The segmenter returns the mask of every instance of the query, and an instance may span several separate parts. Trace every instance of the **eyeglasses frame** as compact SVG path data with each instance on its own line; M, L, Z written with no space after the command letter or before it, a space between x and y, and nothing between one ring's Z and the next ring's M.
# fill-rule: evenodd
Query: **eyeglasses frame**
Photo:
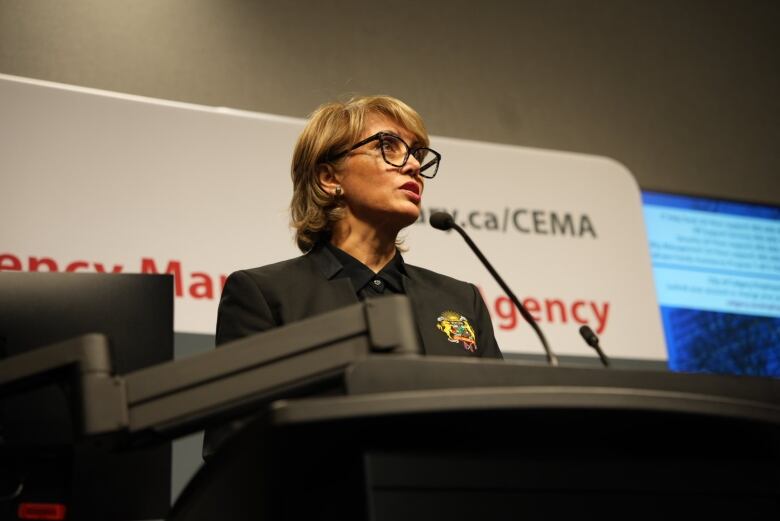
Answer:
M430 179L435 177L441 161L441 154L434 150L428 147L410 147L400 136L387 132L381 131L355 144L350 148L344 151L329 157L332 160L336 160L361 147L373 141L382 140L385 136L389 136L398 140L406 147L406 153L403 161L398 165L391 162L386 158L384 148L380 147L383 160L390 165L399 168L403 167L408 161L409 157L419 150L426 150L434 155L436 159L429 162L425 169L421 164L420 176ZM435 164L437 167L433 176L425 175L423 172Z

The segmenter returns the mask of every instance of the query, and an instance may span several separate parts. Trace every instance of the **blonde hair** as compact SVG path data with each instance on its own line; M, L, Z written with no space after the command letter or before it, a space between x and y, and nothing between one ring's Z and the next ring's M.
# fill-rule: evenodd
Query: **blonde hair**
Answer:
M293 184L293 194L291 204L291 225L296 231L296 244L302 252L307 252L319 241L329 236L333 224L344 216L343 206L338 198L325 191L320 185L318 174L322 166L329 165L336 169L342 164L346 156L333 158L358 142L364 128L367 115L378 114L391 118L415 136L417 146L428 146L429 140L423 121L417 112L402 101L392 97L379 95L353 98L345 102L334 102L321 105L312 113L306 126L298 138L292 158L291 173Z

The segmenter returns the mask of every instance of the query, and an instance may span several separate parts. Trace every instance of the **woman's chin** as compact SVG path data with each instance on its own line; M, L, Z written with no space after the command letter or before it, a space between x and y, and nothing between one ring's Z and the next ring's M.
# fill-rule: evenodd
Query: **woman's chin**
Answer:
M409 202L390 208L370 210L363 212L355 212L356 216L361 220L367 223L373 223L374 228L375 227L391 233L395 233L415 223L420 218L421 212L420 208L414 203Z
M420 214L419 209L415 212L411 211L401 212L394 212L390 215L386 216L386 218L382 220L382 227L387 227L389 232L391 228L393 233L397 233L402 229L414 224L419 218Z
M409 201L399 207L397 211L398 216L400 220L407 222L404 226L411 225L419 219L421 212L419 205L419 203L414 203Z

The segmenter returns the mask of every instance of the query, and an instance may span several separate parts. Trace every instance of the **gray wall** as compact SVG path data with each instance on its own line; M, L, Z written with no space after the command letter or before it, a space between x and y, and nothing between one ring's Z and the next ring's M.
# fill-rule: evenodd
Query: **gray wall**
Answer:
M424 115L433 134L612 156L630 167L643 187L780 203L780 59L780 1L703 1L553 0L505 2L443 1L332 1L324 2L205 0L68 1L0 0L0 72L174 100L303 117L321 102L350 93L388 93L406 100Z

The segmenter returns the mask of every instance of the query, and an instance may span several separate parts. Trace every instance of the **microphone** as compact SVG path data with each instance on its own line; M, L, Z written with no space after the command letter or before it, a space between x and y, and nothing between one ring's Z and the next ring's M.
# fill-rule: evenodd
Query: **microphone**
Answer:
M445 231L455 229L463 238L468 245L490 273L518 309L525 320L534 330L539 338L545 351L547 360L549 365L554 366L558 366L558 360L550 348L544 335L536 322L527 310L497 272L471 239L461 227L455 223L454 218L448 212L435 212L430 216L429 221L434 228Z
M609 367L609 362L606 356L602 350L599 344L599 339L595 333L586 325L582 325L579 329L580 334L588 345L595 349L598 354L601 361L604 367Z
M449 230L455 226L454 218L449 213L445 212L435 212L430 216L429 221L432 226L437 229L445 231Z

